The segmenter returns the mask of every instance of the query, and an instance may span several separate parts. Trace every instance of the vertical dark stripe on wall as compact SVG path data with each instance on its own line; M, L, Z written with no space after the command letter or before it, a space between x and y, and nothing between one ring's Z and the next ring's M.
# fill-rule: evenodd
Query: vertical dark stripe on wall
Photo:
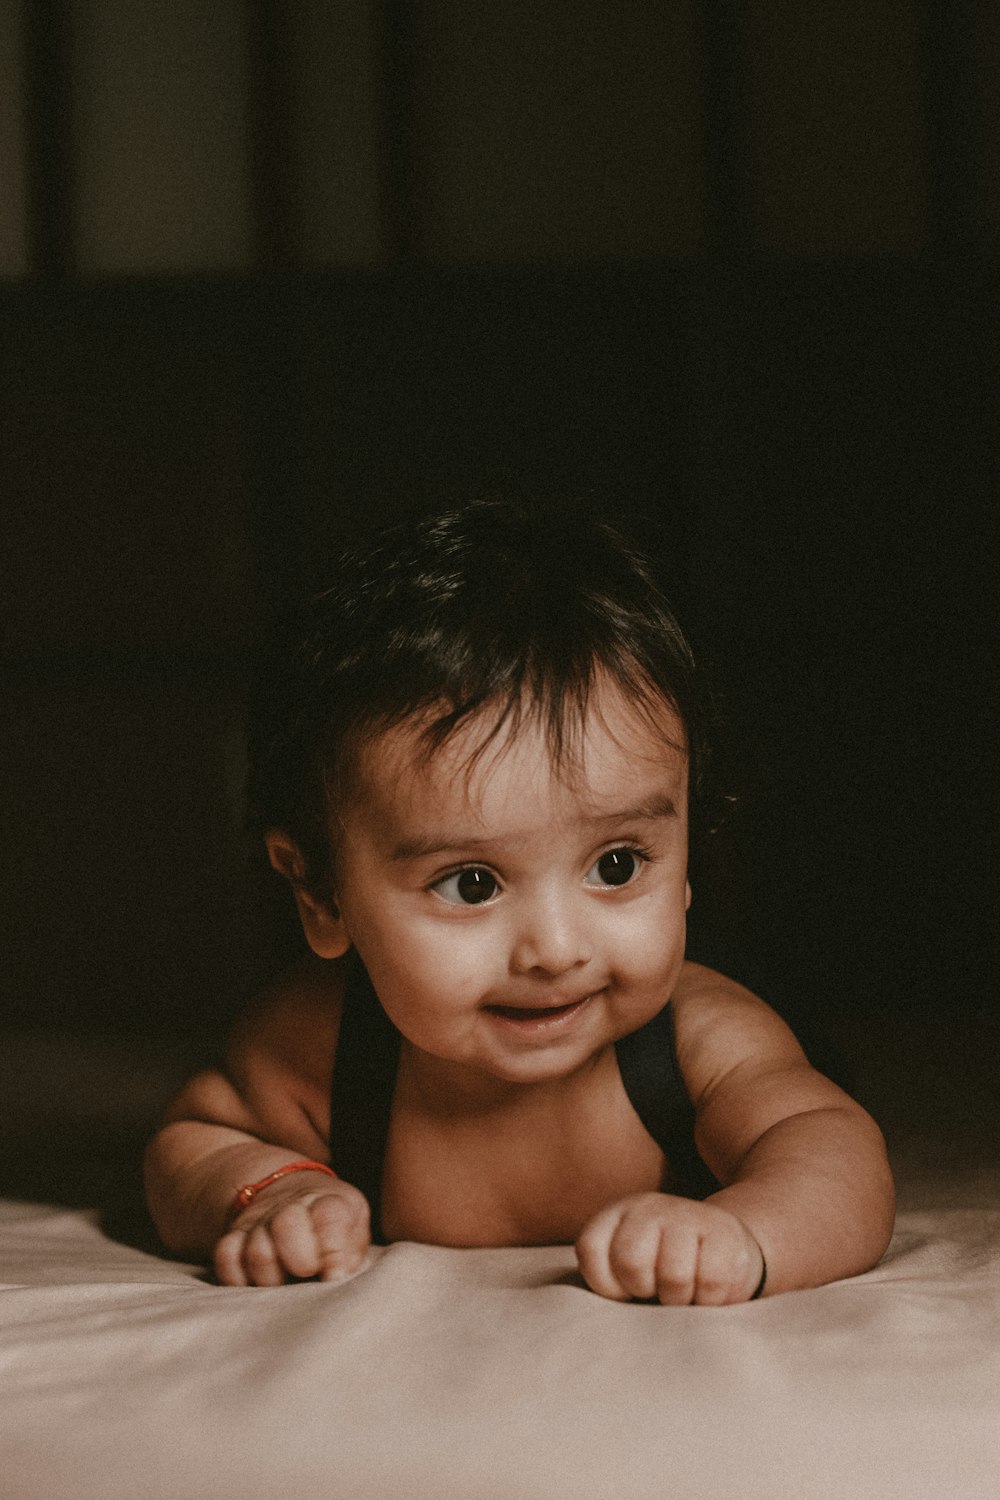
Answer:
M70 49L71 41L67 0L30 0L25 9L25 66L27 113L26 124L29 233L29 261L33 275L55 280L69 275L73 269L73 193L71 144Z
M298 225L301 208L295 158L296 98L294 76L295 10L294 0L247 0L250 65L250 148L253 215L257 272L247 306L248 394L249 405L247 518L259 599L266 610L274 607L297 582L301 566L303 362L302 343L303 295L295 279L284 274L299 265Z
M250 52L250 128L253 214L257 262L261 270L281 270L296 264L297 257L297 183L293 147L295 109L291 27L294 23L293 8L286 0L248 0L248 21Z
M697 324L692 343L691 386L695 428L691 533L692 566L699 577L698 609L721 650L738 637L739 549L734 543L743 509L734 499L747 466L744 434L752 387L747 367L750 332L755 322L753 273L747 265L753 246L752 191L749 126L747 38L742 6L735 0L697 0L702 82L705 189L706 253L697 282Z
M982 243L986 211L986 165L985 122L977 78L976 55L976 7L973 0L954 0L946 6L938 0L922 0L919 6L924 93L925 157L929 199L929 216L933 244L940 253L963 253Z
M752 220L747 103L747 74L746 41L741 6L732 0L698 0L697 15L700 42L703 108L707 248L710 255L726 258L746 253L752 238Z
M418 252L420 241L420 186L417 169L415 83L416 38L413 0L382 0L383 108L382 189L384 235L389 258L398 261L410 259Z

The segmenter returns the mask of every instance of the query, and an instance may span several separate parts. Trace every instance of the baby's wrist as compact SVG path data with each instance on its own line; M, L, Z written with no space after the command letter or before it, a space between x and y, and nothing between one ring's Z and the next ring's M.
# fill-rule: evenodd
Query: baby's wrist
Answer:
M291 1175L305 1172L322 1174L339 1181L338 1175L327 1165L316 1161L303 1159L284 1163L258 1179L244 1183L236 1191L229 1206L228 1221L230 1227L242 1212L255 1202L259 1195L283 1179Z

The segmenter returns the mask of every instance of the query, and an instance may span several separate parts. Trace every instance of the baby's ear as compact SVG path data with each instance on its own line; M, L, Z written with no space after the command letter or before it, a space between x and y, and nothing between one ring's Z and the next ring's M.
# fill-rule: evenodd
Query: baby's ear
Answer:
M303 930L310 947L318 957L330 959L341 956L349 949L350 943L339 909L333 901L316 896L306 885L304 860L295 841L281 829L271 829L265 836L265 842L272 867L290 882Z

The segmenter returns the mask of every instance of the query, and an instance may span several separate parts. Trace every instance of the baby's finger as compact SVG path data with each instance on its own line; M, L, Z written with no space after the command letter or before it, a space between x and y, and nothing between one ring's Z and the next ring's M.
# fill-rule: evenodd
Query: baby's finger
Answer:
M650 1299L658 1294L658 1260L661 1238L661 1222L649 1214L626 1213L622 1218L612 1238L609 1250L610 1270L617 1283L631 1298Z
M298 1278L316 1277L321 1268L320 1247L308 1204L294 1199L278 1211L270 1221L268 1228L278 1263L291 1275Z
M709 1234L702 1239L699 1248L692 1300L698 1305L709 1306L720 1306L739 1299L734 1296L734 1271L738 1272L743 1269L743 1257L738 1246L722 1236Z
M323 1195L312 1204L310 1214L318 1250L317 1272L324 1281L337 1281L354 1274L362 1265L370 1243L370 1214L367 1202L361 1193Z
M217 1278L223 1285L238 1286L247 1286L249 1282L243 1263L246 1237L246 1232L234 1229L221 1238L216 1244L213 1255L213 1266Z
M286 1279L284 1271L279 1261L267 1226L260 1222L252 1228L246 1238L246 1243L243 1255L243 1263L249 1282L253 1285L261 1287L274 1287L282 1285Z
M688 1306L694 1299L699 1247L699 1234L693 1227L682 1221L676 1224L662 1226L656 1262L655 1281L657 1298L664 1306Z
M592 1291L613 1300L628 1300L630 1295L617 1278L611 1264L610 1250L612 1241L624 1211L621 1204L613 1204L601 1211L591 1219L578 1236L575 1247L581 1274Z

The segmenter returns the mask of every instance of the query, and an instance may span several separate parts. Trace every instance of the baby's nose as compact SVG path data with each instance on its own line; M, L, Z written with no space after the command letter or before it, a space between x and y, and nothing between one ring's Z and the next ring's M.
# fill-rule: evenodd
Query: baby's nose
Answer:
M537 971L556 976L589 962L592 955L591 929L572 901L548 895L526 904L518 926L512 957L512 968L519 973Z

